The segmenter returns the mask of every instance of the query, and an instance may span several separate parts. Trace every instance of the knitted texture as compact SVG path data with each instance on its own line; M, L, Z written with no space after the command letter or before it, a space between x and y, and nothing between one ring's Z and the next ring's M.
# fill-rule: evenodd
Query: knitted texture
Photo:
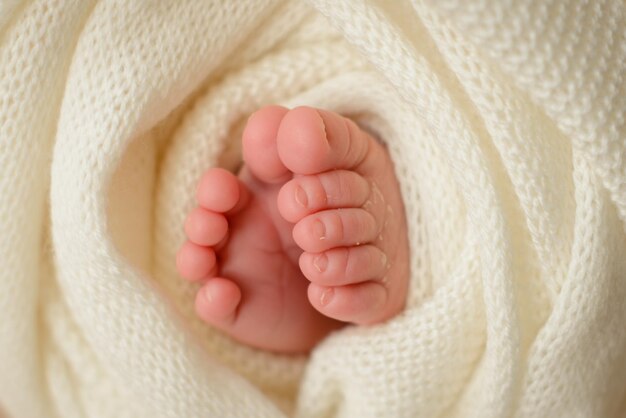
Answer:
M151 0L13 0L0 4L0 411L15 418L282 417L312 418L445 417L626 417L626 4L621 0L290 0ZM194 204L195 185L203 170L217 165L236 170L241 161L239 139L247 117L259 107L271 104L322 106L350 116L387 143L400 183L409 224L411 283L407 309L388 323L370 327L347 327L324 340L309 357L291 357L262 352L237 343L198 320L192 311L196 287L177 278L174 254L184 239L183 220Z

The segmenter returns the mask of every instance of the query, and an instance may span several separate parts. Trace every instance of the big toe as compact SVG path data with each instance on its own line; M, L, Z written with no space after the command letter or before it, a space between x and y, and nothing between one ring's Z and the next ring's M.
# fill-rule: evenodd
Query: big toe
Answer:
M356 168L365 161L372 141L370 137L364 132L351 120L333 112L307 107L297 107L287 112L283 117L277 133L277 144L278 154L282 162L288 169L297 174L314 174L335 169L352 169Z
M254 175L259 179L268 183L277 183L287 181L291 174L279 157L277 147L277 136L280 124L284 116L288 113L288 109L278 106L267 106L252 114L248 120L242 136L242 152L244 161Z

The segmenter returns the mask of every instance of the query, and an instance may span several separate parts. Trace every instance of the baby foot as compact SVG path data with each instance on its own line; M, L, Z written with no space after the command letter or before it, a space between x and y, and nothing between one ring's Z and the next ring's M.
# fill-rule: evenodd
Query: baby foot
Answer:
M240 341L261 348L285 352L306 352L327 334L345 323L372 324L387 320L401 311L405 302L408 283L408 248L405 216L399 189L390 159L384 147L357 126L353 121L331 112L304 107L289 110L272 105L256 112L249 120L243 135L243 151L245 164L238 177L222 169L211 169L201 179L197 192L198 206L187 218L185 229L188 239L178 253L177 263L180 274L186 278L204 283L196 299L196 310L201 318Z

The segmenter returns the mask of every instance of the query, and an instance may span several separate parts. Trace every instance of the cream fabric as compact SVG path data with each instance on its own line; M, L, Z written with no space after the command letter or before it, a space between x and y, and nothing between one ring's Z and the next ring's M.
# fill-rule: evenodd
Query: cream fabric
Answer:
M626 417L626 4L621 0L382 0L238 1L13 0L0 3L0 407L10 417L359 417ZM411 253L411 291L406 312L386 324L369 328L348 327L325 340L309 358L279 356L243 347L198 321L191 310L194 287L176 278L173 255L183 239L182 220L193 204L194 184L206 167L220 165L235 170L239 162L238 139L248 114L268 103L327 107L352 116L389 144L407 208Z

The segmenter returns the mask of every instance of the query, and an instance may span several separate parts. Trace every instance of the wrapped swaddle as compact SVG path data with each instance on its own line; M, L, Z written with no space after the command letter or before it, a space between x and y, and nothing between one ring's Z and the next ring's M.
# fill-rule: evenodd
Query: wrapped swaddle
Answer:
M10 417L300 417L625 417L626 411L626 4L620 0L397 0L288 0L136 0L25 0L0 2L0 408ZM279 356L240 345L198 320L193 313L194 286L177 278L173 256L184 237L181 223L194 202L195 182L206 168L219 165L234 170L240 162L239 139L247 115L268 103L324 107L349 115L386 142L395 165L407 212L411 253L411 287L406 311L387 323L371 327L347 327L324 340L308 357Z

